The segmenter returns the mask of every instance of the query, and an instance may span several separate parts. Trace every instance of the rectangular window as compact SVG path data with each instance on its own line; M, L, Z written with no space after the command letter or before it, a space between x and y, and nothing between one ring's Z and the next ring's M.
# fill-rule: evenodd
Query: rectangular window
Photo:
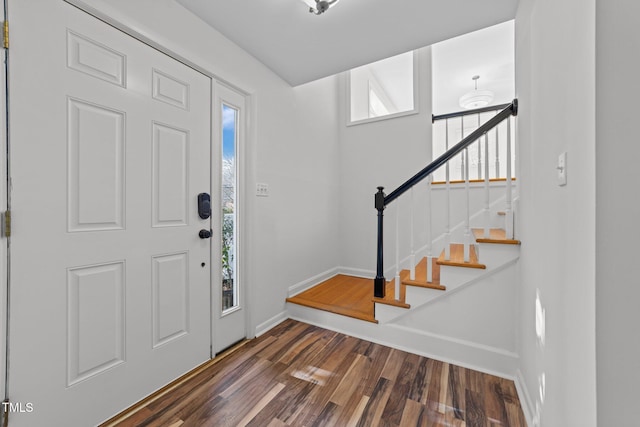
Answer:
M236 265L237 253L236 249L237 223L236 207L237 203L236 197L237 193L237 169L236 164L237 142L237 130L238 110L223 104L222 111L223 116L222 143L222 192L221 196L222 204L222 255L221 259L222 275L222 307L223 313L238 306L239 302L238 295L238 286L236 274Z
M354 124L410 114L417 112L416 99L417 86L415 82L415 69L414 52L408 52L403 54L392 57L353 69L349 73L348 83L349 97L349 124Z

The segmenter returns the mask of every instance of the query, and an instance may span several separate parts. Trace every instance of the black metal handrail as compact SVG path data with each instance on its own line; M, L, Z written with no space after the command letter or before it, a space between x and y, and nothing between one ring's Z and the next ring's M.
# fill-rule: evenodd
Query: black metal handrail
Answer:
M438 115L432 115L432 124L436 121L466 116L469 115L473 115L482 113L502 110L509 107L512 104L506 103L507 104L502 104L491 106L474 109L466 110L457 112L449 113Z
M386 281L383 270L383 212L386 206L399 197L411 188L444 165L455 156L496 126L509 117L517 115L518 107L517 99L513 99L512 103L506 105L502 110L473 132L436 159L393 191L387 196L383 191L385 187L377 187L378 191L375 195L375 207L378 212L377 262L376 275L374 282L374 297L380 298L384 298ZM462 113L451 113L460 115Z

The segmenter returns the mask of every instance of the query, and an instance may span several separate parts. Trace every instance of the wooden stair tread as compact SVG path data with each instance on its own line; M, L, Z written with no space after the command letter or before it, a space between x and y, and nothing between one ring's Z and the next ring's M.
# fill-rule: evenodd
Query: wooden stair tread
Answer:
M402 284L411 286L427 288L439 290L446 290L446 287L440 284L440 267L437 263L435 258L432 258L432 282L427 282L426 275L427 258L425 257L416 265L415 274L415 281L409 278L410 274L408 270L404 270L407 272L405 276L401 276Z
M494 228L490 229L490 234L488 238L485 238L484 233L484 229L480 228L475 228L471 231L473 231L475 238L478 243L508 244L517 245L521 243L519 240L506 238L506 233L504 229L496 229Z
M405 287L401 285L400 290L400 300L397 300L394 298L395 294L395 278L391 280L386 282L385 291L385 298L379 298L373 297L372 300L373 302L378 303L409 309L410 305L406 303L406 294Z
M479 263L476 253L474 245L470 245L470 258L468 263L464 261L464 244L450 244L450 260L445 260L445 253L444 249L436 262L440 265L445 265L452 266L469 268L486 269L486 265Z
M415 280L410 280L410 271L405 269L400 272L401 287L400 288L400 300L395 300L395 278L386 283L385 292L385 298L373 298L372 301L378 303L409 309L411 304L406 303L406 286L412 286L445 291L447 287L440 285L440 267L436 262L435 258L432 258L432 264L433 272L432 274L433 282L426 282L426 268L427 258L425 257L416 265L415 276Z

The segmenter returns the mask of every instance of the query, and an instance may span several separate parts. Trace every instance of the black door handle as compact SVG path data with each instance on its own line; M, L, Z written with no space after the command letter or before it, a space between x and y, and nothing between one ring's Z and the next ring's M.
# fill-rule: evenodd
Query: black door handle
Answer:
M211 230L209 230L203 229L199 231L199 237L202 239L206 239L210 238L212 234Z

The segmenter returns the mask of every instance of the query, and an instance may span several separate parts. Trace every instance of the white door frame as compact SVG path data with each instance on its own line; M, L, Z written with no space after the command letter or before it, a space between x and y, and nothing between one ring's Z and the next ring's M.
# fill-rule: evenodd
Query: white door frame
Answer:
M226 84L218 82L214 87L211 101L215 104L212 109L214 116L212 123L213 146L212 151L213 164L212 169L212 205L219 210L212 215L215 221L213 236L222 234L222 221L216 221L220 214L222 180L220 171L215 168L222 163L221 151L222 145L222 104L237 108L239 112L238 119L236 157L236 225L237 232L236 239L236 280L238 280L238 310L232 309L227 313L221 313L222 302L220 289L221 281L221 248L219 244L211 250L212 282L212 300L213 304L211 329L212 333L213 353L217 353L233 342L221 338L221 326L233 331L233 335L240 330L240 326L235 324L231 317L235 319L244 318L244 336L235 336L234 340L246 338L249 334L249 328L247 314L247 302L245 274L247 270L244 256L246 240L246 202L248 202L248 188L245 184L246 171L247 109L247 95ZM219 243L214 239L211 243ZM225 320L227 316L231 318Z
M2 93L0 100L0 177L2 177L0 187L0 211L3 215L2 222L2 229L0 233L0 355L0 392L3 400L7 398L6 389L8 366L7 362L8 356L7 352L9 311L8 302L9 266L9 239L5 234L4 213L8 211L10 205L8 189L10 184L7 158L8 140L7 105L7 89L8 51L5 47L0 52L0 89ZM0 6L0 20L4 24L7 14L7 1L3 0Z

